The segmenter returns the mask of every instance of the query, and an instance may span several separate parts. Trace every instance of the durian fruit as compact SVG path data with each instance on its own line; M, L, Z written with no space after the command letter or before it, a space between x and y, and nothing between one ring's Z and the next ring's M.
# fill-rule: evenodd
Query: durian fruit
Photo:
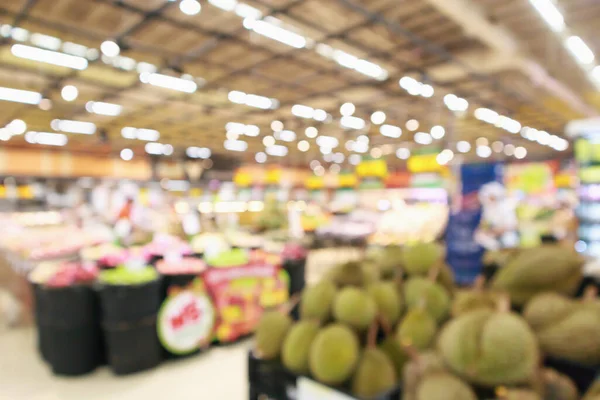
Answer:
M438 323L443 321L448 315L450 307L450 298L448 292L440 285L426 278L420 277L413 277L406 281L404 285L404 291L405 303L409 309L416 307L423 302L425 302L425 306L429 313L435 318Z
M597 300L574 301L563 296L553 293L543 293L533 298L527 305L523 315L535 332L543 352L552 357L588 365L597 365L600 361L600 307Z
M326 275L326 279L330 280L338 286L338 287L343 288L347 286L364 287L379 280L380 278L380 273L376 264L369 262L350 261L336 266Z
M403 265L403 249L398 246L389 246L382 248L377 248L368 250L366 259L371 261L377 265L382 279L392 279L396 277L402 269Z
M585 394L582 400L600 400L600 380L596 379L596 380L591 386Z
M346 287L338 292L335 298L333 306L333 314L336 320L346 324L358 330L364 330L372 324L377 315L377 305L375 301L365 290L353 287Z
M570 249L555 245L545 245L535 248L523 250L516 255L497 273L492 282L492 288L508 292L514 305L522 306L537 294L544 292L555 292L567 295L573 295L582 280L582 268L584 261L582 257Z
M284 366L292 372L299 375L308 373L309 369L309 351L314 340L320 329L318 321L314 320L303 320L293 325L289 331L283 343L281 354L281 359Z
M304 319L317 319L323 322L328 320L330 316L333 303L337 290L335 284L326 280L324 280L303 290L300 303L300 316Z
M310 348L309 361L309 369L313 377L320 382L329 385L337 385L341 384L349 379L354 371L358 361L360 348L358 339L355 333L348 327L342 324L331 324L320 330L314 339Z
M455 294L452 304L451 314L455 317L473 310L482 308L491 310L495 310L498 304L499 296L496 292L485 290L483 286L485 281L484 276L479 276L475 282L473 288L468 289L458 290Z
M570 378L552 369L547 368L542 371L542 377L541 375L544 396L544 400L575 400L579 399L578 391L576 386Z
M470 386L458 378L448 373L434 373L424 377L418 386L416 394L416 400L477 400L477 397Z
M439 269L439 273L437 277L436 282L446 289L449 294L453 295L456 289L455 284L455 278L454 274L452 270L448 265L444 263Z
M371 296L374 300L377 306L377 311L386 321L387 325L395 325L401 315L403 307L403 300L397 290L395 282L386 281L382 281L369 286L368 291Z
M403 400L417 400L417 391L420 384L427 375L436 374L448 373L442 359L438 354L432 351L428 351L423 353L417 353L411 346L407 346L403 349L410 355L411 359L406 365L403 371L402 379L403 389Z
M278 358L288 331L292 325L292 320L287 314L279 311L268 311L263 314L257 326L255 334L255 352L258 357L262 359L269 360Z
M544 400L538 393L532 390L522 389L507 389L502 387L496 390L497 396L499 400Z
M535 375L540 359L540 353L535 335L524 320L519 315L504 311L494 311L479 309L462 315L448 322L441 331L438 340L438 348L445 362L451 370L471 383L491 387L502 385L515 385L529 382Z
M430 269L440 262L444 256L444 249L440 244L433 242L429 243L421 243L414 245L405 247L402 254L403 256L403 264L405 272L410 275L427 275Z
M404 368L406 364L409 360L409 356L404 349L396 339L393 335L389 335L379 344L378 348L384 353L385 353L392 363L396 372L396 377L401 377L403 373Z
M402 344L409 344L420 350L428 349L431 345L436 334L437 326L435 320L424 307L417 307L408 311L399 325L396 335L397 341Z

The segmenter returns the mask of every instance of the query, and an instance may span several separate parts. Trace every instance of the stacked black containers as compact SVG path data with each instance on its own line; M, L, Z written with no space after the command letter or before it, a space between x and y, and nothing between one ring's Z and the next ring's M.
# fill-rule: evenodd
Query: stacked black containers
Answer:
M102 326L104 333L108 363L115 374L120 375L134 373L152 368L160 364L162 357L162 348L159 341L156 328L157 316L162 300L162 281L158 279L147 283L132 285L116 285L104 284L99 287L102 313Z
M50 364L53 372L58 375L68 375L72 376L85 374L92 371L103 362L104 354L102 342L102 334L99 324L99 308L96 294L91 287L84 285L79 285L60 288L50 288L34 284L35 304L35 316L38 328L38 345L43 358Z

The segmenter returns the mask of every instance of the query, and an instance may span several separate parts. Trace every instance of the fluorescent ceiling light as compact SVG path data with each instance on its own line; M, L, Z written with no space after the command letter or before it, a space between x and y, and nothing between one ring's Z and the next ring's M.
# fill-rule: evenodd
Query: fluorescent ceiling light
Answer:
M96 124L89 122L66 120L55 119L51 122L51 126L53 130L64 132L78 134L85 134L90 135L96 133Z
M292 114L298 117L310 119L312 119L314 115L314 111L316 111L311 107L307 106L298 104L295 104L291 109Z
M565 44L568 49L575 57L581 64L587 65L593 63L595 59L594 53L592 51L582 39L578 36L571 36L566 40Z
M357 57L344 51L330 48L331 47L318 47L316 52L326 57L332 59L340 65L346 68L355 70L355 71L372 78L380 80L384 80L388 78L388 73L385 69L374 63Z
M405 160L409 158L411 153L410 154L410 150L407 148L399 148L398 150L397 148L396 154L397 158Z
M199 14L201 11L201 4L196 0L182 0L179 5L180 11L189 16L193 16Z
M86 46L70 42L66 42L62 44L62 50L66 53L70 54L71 55L82 57L86 57L89 49Z
M210 157L211 155L211 150L205 147L188 147L186 150L186 155L191 158L197 158L206 159Z
M326 111L325 111L321 109L315 109L313 117L314 120L321 122L325 122L328 118L329 116Z
M520 159L522 159L526 157L527 155L527 150L523 147L517 147L514 152L514 154L515 158Z
M261 163L263 163L267 161L267 155L263 152L258 152L257 154L256 152L255 158L256 162Z
M149 141L153 142L159 139L160 135L158 131L150 129L146 129L140 128L141 129L130 127L124 127L121 131L122 136L127 139L136 139L145 141Z
M307 127L305 130L305 135L309 138L315 138L318 136L318 132L317 128L313 127Z
M305 140L302 140L297 144L298 150L302 151L300 152L305 152L309 150L310 148L310 144L309 142Z
M230 91L228 95L228 100L236 104L241 104L262 109L275 109L279 107L279 102L275 99L273 99L262 96L252 94L248 94L240 91Z
M352 103L345 103L340 107L340 111L341 115L346 116L352 116L354 113L356 109L355 105Z
M117 104L102 102L98 102L90 101L86 103L86 110L91 113L108 116L116 116L120 115L122 110L122 106Z
M28 143L45 145L60 146L64 146L68 143L68 139L66 135L58 133L40 132L30 131L25 134L25 139Z
M59 66L80 70L84 70L88 67L88 62L85 58L59 52L37 48L37 47L28 46L20 44L16 44L11 47L11 52L14 56L34 61L42 62Z
M340 121L341 126L345 128L359 130L365 128L366 124L365 120L362 119L357 117L351 116L343 116Z
M56 51L60 49L62 42L60 39L55 37L38 33L33 33L30 38L31 43L39 47L45 48L50 50L54 50Z
M462 153L466 153L470 151L471 150L471 146L469 142L465 141L459 141L456 146L457 150Z
M432 127L430 133L432 137L432 138L437 140L442 139L445 135L445 129L441 126L437 125L437 126Z
M467 110L469 106L468 101L453 94L447 94L444 98L444 102L449 110L457 112L463 112Z
M61 92L61 96L65 101L69 101L69 102L73 101L77 98L79 93L77 88L75 86L71 85L67 85L62 88Z
M122 149L120 153L120 158L125 161L129 161L133 159L134 154L132 150L128 148L124 148L126 149Z
M257 33L268 38L298 49L306 47L307 41L305 37L296 33L262 20L256 20L253 18L244 18L244 28L252 30Z
M431 135L427 133L423 132L417 132L414 136L414 141L419 144L426 145L428 145L432 143L433 139Z
M23 103L26 104L39 104L43 96L39 93L31 91L0 87L0 100Z
M476 154L480 157L482 158L486 158L490 157L492 153L492 149L488 146L478 146L476 150Z
M339 145L339 141L337 138L330 136L320 136L316 139L316 143L321 147L330 148L335 148Z
M11 135L20 135L24 133L27 129L27 125L23 120L19 119L16 119L12 121L6 126L6 128Z
M552 0L529 0L534 7L546 22L555 32L560 32L565 29L565 25L564 18L562 14L555 5Z
M380 126L380 133L384 136L392 138L399 138L402 134L402 129L399 127L387 124Z
M208 0L209 4L210 4L225 11L232 11L236 8L237 2L237 0Z
M154 86L175 90L188 93L192 93L196 91L198 86L193 80L178 78L166 75L155 73L144 72L140 74L140 81L144 83L150 84Z
M384 123L386 119L386 114L382 111L375 111L371 116L371 121L373 124L380 125Z
M235 12L239 17L257 20L262 18L262 12L259 10L247 4L243 3L237 3L234 9Z
M163 144L155 142L149 142L151 143L146 143L145 148L146 153L153 155L172 155L174 150L172 145L168 144Z
M281 140L287 142L291 142L295 140L296 140L296 133L290 130L282 130L284 131L276 132L275 135L274 135L276 139Z
M120 52L120 48L118 44L116 42L112 41L105 41L101 44L100 48L101 52L108 57L114 57L118 56Z
M19 41L27 41L29 38L30 34L28 30L18 27L13 27L11 30L10 35L14 40Z
M282 145L274 145L272 146L267 146L265 150L268 155L282 157L287 155L288 153L288 148Z
M227 150L232 151L236 151L241 152L246 151L248 147L248 143L240 140L225 140L224 144L224 148Z
M499 118L500 117L498 113L490 109L484 108L480 108L476 109L474 114L476 119L486 122L490 124L496 124Z

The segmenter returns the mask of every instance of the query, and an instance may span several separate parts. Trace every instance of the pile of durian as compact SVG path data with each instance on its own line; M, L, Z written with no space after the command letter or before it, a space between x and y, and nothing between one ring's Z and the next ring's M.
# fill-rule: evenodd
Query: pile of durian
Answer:
M319 283L304 290L299 301L300 319L295 323L286 312L279 310L266 312L260 321L255 334L255 356L268 360L278 360L293 374L309 376L322 383L349 392L358 399L373 399L400 386L404 400L476 400L480 397L516 400L575 400L583 398L570 378L543 366L544 357L551 357L591 366L600 365L600 302L592 290L584 299L570 299L581 283L583 261L575 252L556 246L547 246L520 251L509 260L489 283L480 278L472 288L456 288L451 270L443 261L445 249L437 243L424 243L404 248L391 247L368 253L363 261L346 263L336 267ZM585 395L584 400L600 400L599 387Z

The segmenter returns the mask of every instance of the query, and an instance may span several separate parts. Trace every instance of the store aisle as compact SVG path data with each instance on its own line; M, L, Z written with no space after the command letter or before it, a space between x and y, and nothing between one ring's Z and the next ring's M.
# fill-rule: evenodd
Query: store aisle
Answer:
M22 329L0 334L0 400L143 400L195 400L200 398L214 400L246 400L248 392L246 378L246 354L250 341L226 347L214 347L205 354L185 360L165 363L160 367L150 371L125 377L116 377L105 367L88 376L76 378L59 378L52 375L49 369L41 360L35 349L35 331L31 329Z

